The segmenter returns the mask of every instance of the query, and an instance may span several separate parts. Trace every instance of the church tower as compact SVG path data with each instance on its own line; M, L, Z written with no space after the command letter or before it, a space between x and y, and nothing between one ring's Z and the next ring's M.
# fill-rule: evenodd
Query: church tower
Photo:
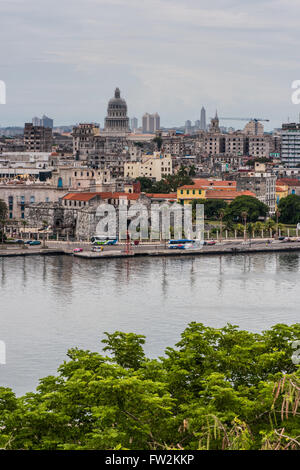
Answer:
M219 122L219 120L218 115L216 110L216 113L215 118L211 119L210 130L210 132L219 133L220 133Z

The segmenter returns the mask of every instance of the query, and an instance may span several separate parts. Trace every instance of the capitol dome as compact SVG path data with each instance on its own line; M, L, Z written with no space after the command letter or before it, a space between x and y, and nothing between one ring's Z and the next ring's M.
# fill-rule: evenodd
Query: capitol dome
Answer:
M120 133L129 132L129 119L127 116L127 105L125 100L121 98L121 94L119 88L116 88L114 97L109 100L107 111L107 116L105 120L105 131L115 133Z

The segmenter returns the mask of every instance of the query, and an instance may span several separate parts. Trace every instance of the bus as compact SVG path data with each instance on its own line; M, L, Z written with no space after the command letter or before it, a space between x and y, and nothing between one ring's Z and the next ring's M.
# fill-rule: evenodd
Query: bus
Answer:
M115 245L118 241L118 239L113 237L107 237L105 238L97 236L93 236L92 238L91 236L91 242L93 246L110 245Z

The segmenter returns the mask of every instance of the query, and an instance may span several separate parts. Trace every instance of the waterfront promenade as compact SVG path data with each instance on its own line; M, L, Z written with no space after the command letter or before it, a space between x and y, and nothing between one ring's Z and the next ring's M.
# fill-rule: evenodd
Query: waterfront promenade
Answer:
M148 243L141 244L137 246L131 245L129 250L126 250L125 244L120 244L113 246L105 246L102 252L91 252L91 243L66 242L48 241L46 246L30 246L26 248L14 247L8 245L5 249L0 248L0 257L30 256L43 255L71 255L78 258L91 259L99 259L145 257L148 256L157 257L216 255L251 253L282 252L291 252L300 251L300 242L284 242L276 240L259 239L244 242L235 240L219 242L214 245L206 245L199 249L168 249L165 243L160 244ZM82 248L82 252L74 253L74 248Z

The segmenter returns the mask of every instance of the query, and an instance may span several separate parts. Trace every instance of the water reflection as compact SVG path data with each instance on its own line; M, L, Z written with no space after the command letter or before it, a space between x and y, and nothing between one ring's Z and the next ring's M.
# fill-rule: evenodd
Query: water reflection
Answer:
M220 327L229 322L253 331L264 329L278 322L296 323L300 319L296 307L300 302L299 284L299 255L292 253L280 254L271 254L187 257L177 256L170 258L151 258L103 260L85 260L64 256L1 259L1 301L0 305L1 331L0 338L7 342L9 363L1 369L1 385L10 385L20 393L33 389L39 378L55 371L58 365L64 360L67 349L76 346L92 350L101 350L100 339L104 331L120 330L137 332L147 336L146 353L153 357L163 354L165 347L173 345L189 322L198 321L208 325Z

